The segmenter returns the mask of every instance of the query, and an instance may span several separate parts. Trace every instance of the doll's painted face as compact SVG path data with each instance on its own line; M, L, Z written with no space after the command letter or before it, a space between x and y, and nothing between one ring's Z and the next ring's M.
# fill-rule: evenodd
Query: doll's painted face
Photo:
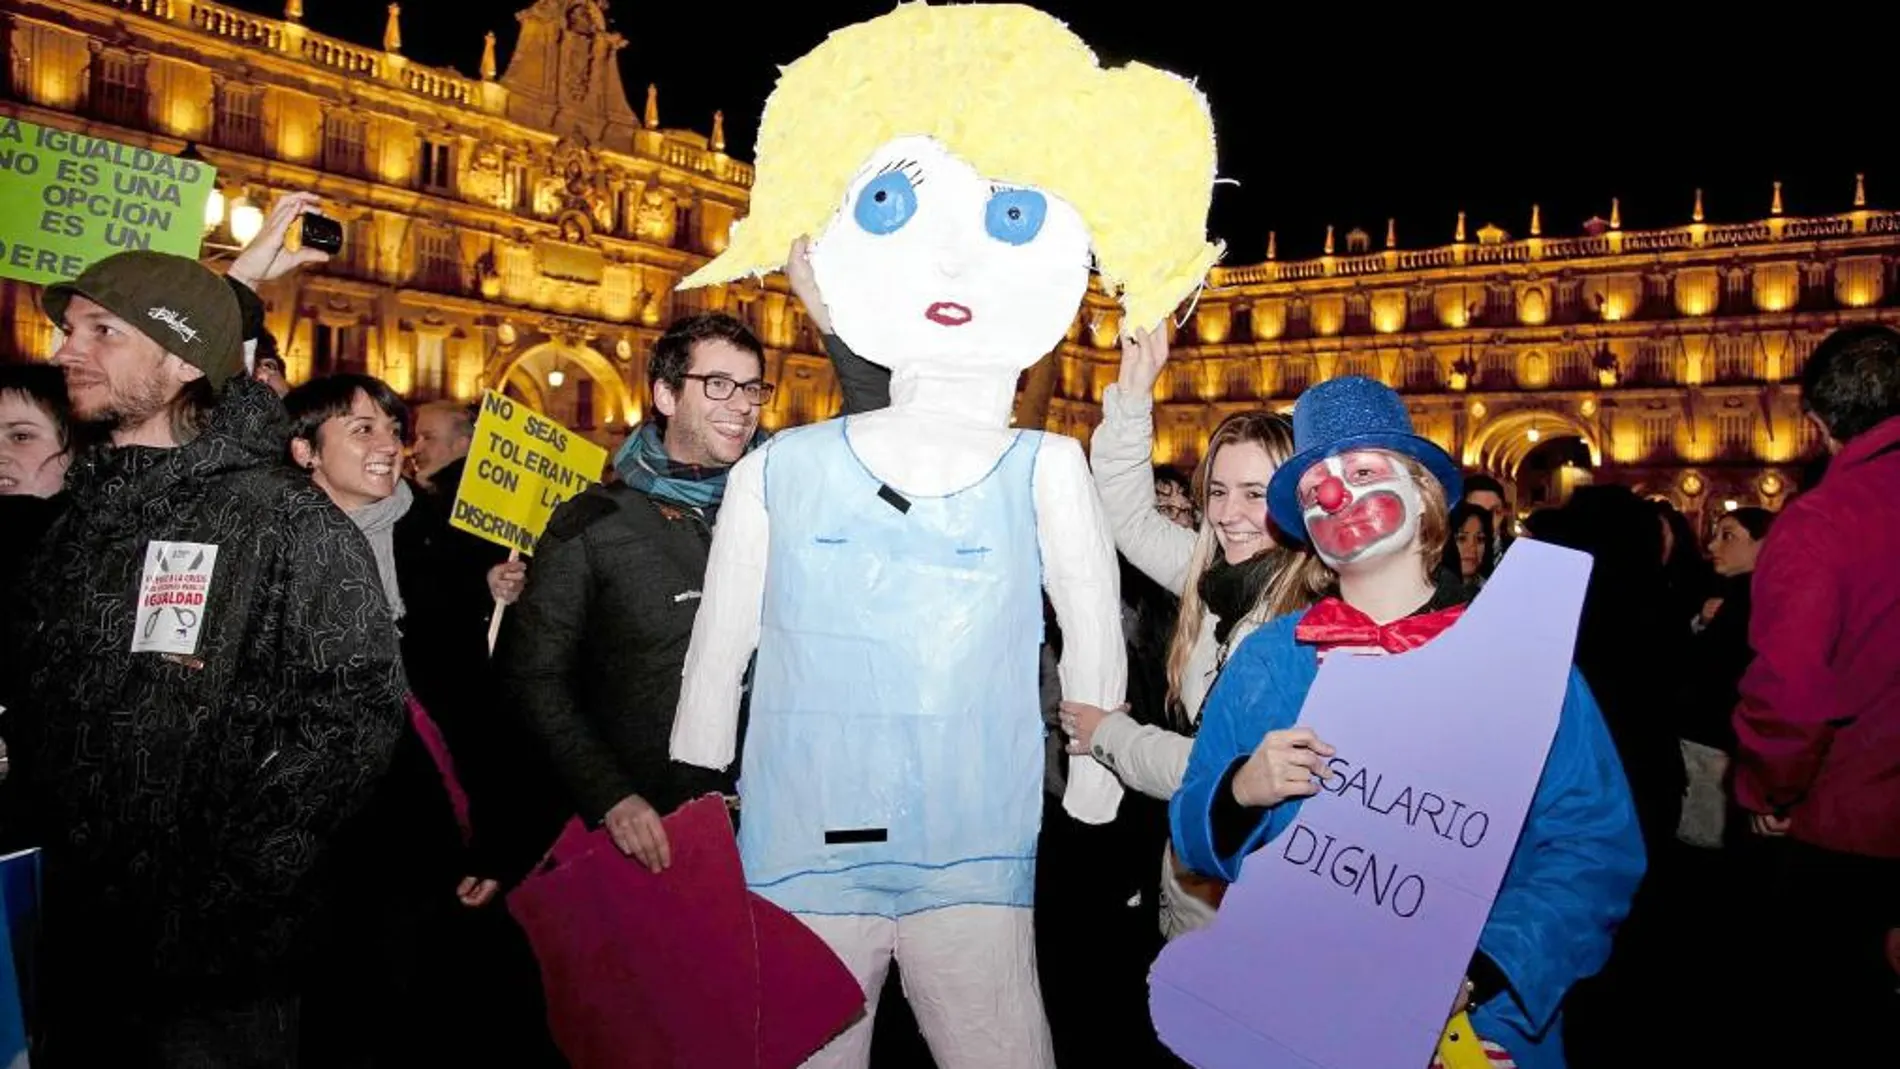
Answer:
M1299 479L1298 493L1309 537L1322 560L1335 570L1411 548L1417 536L1423 506L1419 486L1399 456L1384 450L1369 449L1344 453L1313 464Z
M973 371L1014 372L1030 366L1059 343L1075 315L1088 285L1091 240L1080 214L1061 198L1035 189L993 183L930 137L913 136L893 140L874 153L854 179L842 206L812 246L811 263L835 330L855 352L889 368L932 365Z

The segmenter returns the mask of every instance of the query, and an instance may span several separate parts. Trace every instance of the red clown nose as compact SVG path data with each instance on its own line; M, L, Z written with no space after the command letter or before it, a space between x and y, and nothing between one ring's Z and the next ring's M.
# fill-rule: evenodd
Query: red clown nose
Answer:
M1328 514L1336 513L1348 503L1349 497L1344 483L1336 476L1328 475L1315 488L1315 501Z

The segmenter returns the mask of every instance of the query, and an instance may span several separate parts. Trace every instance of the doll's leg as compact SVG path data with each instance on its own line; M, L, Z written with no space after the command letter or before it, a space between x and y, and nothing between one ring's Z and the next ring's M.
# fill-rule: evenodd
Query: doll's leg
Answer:
M868 1066L878 999L885 985L897 937L897 922L878 916L817 916L800 914L797 918L822 939L849 970L865 992L866 1003L864 1016L804 1062L802 1069L864 1069Z
M1031 909L995 906L958 906L911 915L898 920L897 953L904 991L939 1069L1051 1069L1054 1065L1052 1043L1041 1000L1035 960Z

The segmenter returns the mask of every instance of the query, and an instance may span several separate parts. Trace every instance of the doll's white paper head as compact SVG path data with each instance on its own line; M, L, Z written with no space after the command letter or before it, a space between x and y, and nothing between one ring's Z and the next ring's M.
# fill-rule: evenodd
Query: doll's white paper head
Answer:
M687 289L777 270L794 238L808 234L815 238L814 267L840 333L853 348L880 362L898 355L859 332L876 297L845 292L847 248L861 243L843 237L867 180L875 178L892 143L922 137L934 141L940 170L954 159L985 183L1034 191L1046 201L1042 232L1025 254L1039 256L1070 245L1069 216L1078 218L1106 290L1122 298L1128 329L1155 327L1199 286L1221 251L1204 233L1217 161L1207 100L1186 79L1139 63L1104 69L1087 46L1059 21L1024 4L903 4L891 13L839 30L783 71L762 115L749 216L735 225L726 251L679 284ZM1081 303L1072 275L1087 257L1078 250L1045 285L1066 295L1061 327L1043 337L1037 357L1055 346ZM911 243L930 233L924 214L962 204L960 193L935 201L928 170ZM965 217L964 242L987 238L987 192ZM885 310L901 324L881 330L888 339L919 311L894 302ZM1023 268L1025 259L997 256L981 262ZM1022 364L1021 357L984 354L984 362ZM938 270L919 263L907 271Z
M1062 198L1036 189L991 181L927 136L895 139L876 151L854 179L844 203L812 245L812 265L836 330L859 354L888 367L929 364L972 370L1013 372L1029 366L1060 342L1086 290L1089 272L1089 235L1079 213Z

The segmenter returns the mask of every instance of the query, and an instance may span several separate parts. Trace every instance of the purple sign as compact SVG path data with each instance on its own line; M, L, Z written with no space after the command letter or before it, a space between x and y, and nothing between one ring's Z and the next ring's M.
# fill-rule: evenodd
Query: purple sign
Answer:
M1298 718L1337 750L1321 792L1304 803L1293 825L1248 858L1211 926L1171 942L1151 970L1151 1011L1159 1036L1198 1069L1421 1069L1428 1065L1514 849L1558 724L1591 560L1587 555L1542 543L1519 540L1464 617L1428 646L1395 656L1330 655L1323 664Z

